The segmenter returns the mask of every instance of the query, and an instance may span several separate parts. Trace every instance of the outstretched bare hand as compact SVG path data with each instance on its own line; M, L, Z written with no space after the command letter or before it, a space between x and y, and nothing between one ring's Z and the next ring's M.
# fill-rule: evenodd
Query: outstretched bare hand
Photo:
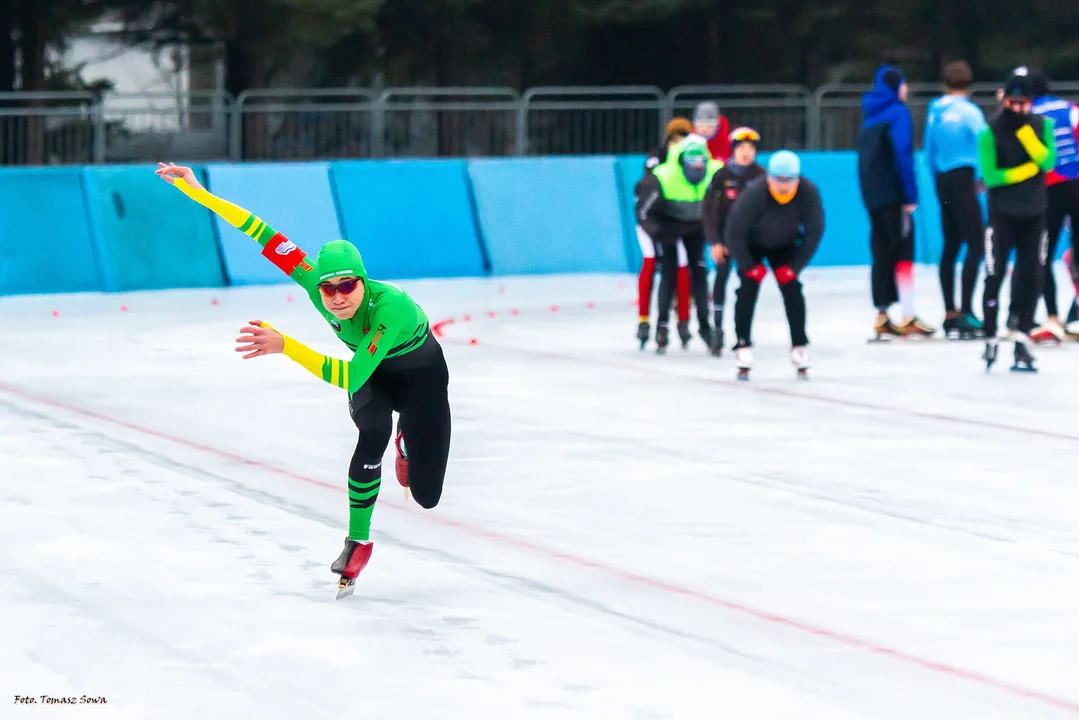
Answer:
M173 163L167 165L159 162L159 167L154 173L170 184L173 184L177 178L183 179L185 183L193 188L198 189L202 188L194 172L190 167L182 166L178 166Z
M236 352L246 353L242 359L246 359L283 352L284 340L280 333L270 327L263 327L262 320L252 320L249 325L241 329L241 336L236 339L238 346Z

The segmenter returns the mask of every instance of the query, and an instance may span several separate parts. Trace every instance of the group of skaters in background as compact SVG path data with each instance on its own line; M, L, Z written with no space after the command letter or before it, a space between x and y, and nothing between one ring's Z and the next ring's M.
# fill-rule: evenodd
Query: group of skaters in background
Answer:
M728 131L715 103L703 103L696 108L693 121L676 117L666 127L666 143L648 156L644 175L636 187L637 234L644 255L639 280L639 312L638 339L643 350L650 337L649 314L656 263L661 267L655 336L657 352L664 353L669 343L668 326L673 294L677 294L677 333L684 348L693 339L689 326L691 293L697 310L698 334L714 355L721 355L724 345L724 308L731 261L736 265L739 277L734 313L735 359L740 378L747 379L752 363L752 322L760 287L770 268L780 287L790 328L791 360L803 378L810 364L806 331L806 308L799 275L813 257L823 233L824 219L820 195L814 183L801 175L799 156L785 149L771 156L767 169L756 162L761 135L749 126ZM705 244L717 268L709 304Z
M987 371L996 362L1000 339L1014 342L1013 370L1035 372L1032 344L1079 339L1079 297L1073 297L1061 322L1052 263L1062 229L1071 224L1071 247L1064 257L1079 296L1079 105L1052 95L1047 74L1023 66L1013 71L997 93L998 107L989 120L969 96L973 72L960 60L943 69L944 94L930 103L925 123L923 149L939 201L944 244L940 260L940 284L944 299L943 336L956 339L984 339ZM792 362L804 378L810 363L804 297L798 276L814 256L824 230L824 214L818 187L802 175L798 155L784 149L771 155L766 169L756 161L762 137L749 126L731 129L715 103L705 102L696 107L692 119L674 118L666 128L665 144L650 153L636 192L637 232L644 260L639 274L639 340L642 350L649 340L653 277L660 270L655 338L658 353L667 351L671 306L677 308L677 333L684 349L691 342L690 307L695 304L699 336L714 356L721 356L725 343L723 322L727 283L733 261L741 284L736 291L733 346L739 378L746 379L753 363L752 322L760 286L770 268L780 288L790 332ZM920 203L915 173L913 120L907 105L908 84L900 67L887 65L878 69L873 87L862 98L863 120L858 140L858 180L871 228L871 297L877 312L874 340L932 337L939 332L915 314L913 214ZM1013 249L1015 258L1005 331L998 333L999 295ZM972 303L981 263L985 264L980 319ZM713 288L708 288L706 248L717 268ZM1039 300L1044 297L1047 316L1040 326L1034 321ZM961 248L966 251L956 297L956 264ZM902 317L895 323L887 313L899 303ZM988 211L986 223L979 195L984 193Z

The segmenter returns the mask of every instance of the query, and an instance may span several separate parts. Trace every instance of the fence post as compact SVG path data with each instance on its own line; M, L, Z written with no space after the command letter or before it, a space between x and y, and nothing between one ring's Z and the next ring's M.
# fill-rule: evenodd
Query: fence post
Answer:
M372 113L371 130L371 158L384 158L386 99L390 89L388 88L381 91L375 99Z
M230 159L234 161L242 160L243 127L243 105L250 92L246 90L240 93L232 110L232 122L229 134L229 144L228 151Z
M807 103L807 110L806 145L809 150L819 150L821 143L821 124L822 120L821 105L821 95L823 88L813 93Z
M528 149L528 135L529 131L528 120L528 111L531 94L531 90L524 94L520 100L517 112L516 123L515 154L518 156L526 156Z
M95 98L92 106L93 128L93 160L94 164L103 164L106 162L107 140L107 126L105 112L105 106L102 95L98 94Z

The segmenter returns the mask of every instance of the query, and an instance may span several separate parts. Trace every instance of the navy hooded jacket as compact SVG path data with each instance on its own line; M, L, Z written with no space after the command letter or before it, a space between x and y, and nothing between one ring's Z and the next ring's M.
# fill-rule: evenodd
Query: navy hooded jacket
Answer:
M867 209L872 210L895 204L917 204L918 192L915 177L913 149L913 124L909 109L899 98L897 89L892 89L884 80L885 73L893 71L899 74L901 86L906 79L897 67L885 65L878 70L873 89L864 94L862 99L863 121L858 142L859 177L862 195Z

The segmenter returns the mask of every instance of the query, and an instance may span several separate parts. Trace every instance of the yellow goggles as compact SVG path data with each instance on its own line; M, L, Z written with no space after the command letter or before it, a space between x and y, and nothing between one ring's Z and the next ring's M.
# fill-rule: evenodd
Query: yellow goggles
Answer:
M744 127L733 130L729 137L732 143L747 141L755 143L759 143L761 138L758 132L750 128Z

